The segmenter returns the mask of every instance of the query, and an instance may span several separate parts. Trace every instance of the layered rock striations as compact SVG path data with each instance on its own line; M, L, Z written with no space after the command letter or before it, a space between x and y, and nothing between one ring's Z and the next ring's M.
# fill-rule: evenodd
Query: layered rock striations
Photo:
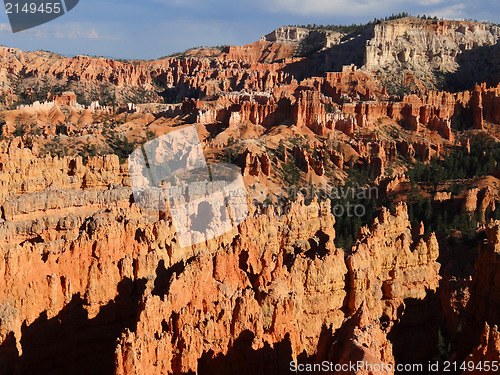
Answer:
M392 321L397 319L399 308L404 305L404 300L411 299L420 300L424 299L429 291L436 291L439 285L439 265L436 261L439 255L439 248L436 238L432 234L428 239L421 238L413 242L406 206L401 205L396 208L396 215L393 217L384 209L369 229L365 227L361 229L361 235L347 261L350 272L350 289L352 293L348 302L351 310L356 310L364 301L374 317L385 318Z
M250 218L240 228L240 234L234 238L232 247L213 255L205 254L187 262L182 273L173 275L160 295L146 294L135 330L124 333L116 353L119 374L142 373L180 373L197 370L206 359L203 353L210 353L211 358L244 355L234 352L234 345L246 330L250 332L245 344L257 351L286 342L290 345L290 358L296 359L301 353L327 359L330 348L325 348L321 338L328 332L335 338L350 328L363 331L362 325L354 328L356 319L371 321L376 327L366 332L366 339L376 356L365 355L392 363L392 352L390 343L373 342L375 336L387 340L380 326L365 315L368 310L377 321L384 316L394 324L398 318L397 311L408 298L425 300L427 293L437 289L439 267L436 262L438 247L434 237L416 244L412 251L406 206L399 206L394 217L385 211L370 231L367 229L345 264L343 250L335 249L330 242L335 234L328 228L333 222L328 205L313 203L305 208L300 202L293 205L287 214L279 216L268 210L269 217ZM363 351L364 341L357 336L352 345ZM345 317L358 311L362 315L344 324ZM356 357L345 346L343 359ZM357 263L370 261L374 271ZM303 222L297 237L292 228ZM379 247L371 244L387 240L387 245ZM261 233L258 238L252 237L250 233ZM280 225L269 225L276 219Z
M2 91L7 97L20 94L15 84L16 79L23 78L30 82L29 86L23 87L27 96L32 95L34 87L43 85L46 80L90 93L90 83L107 85L110 90L114 87L119 88L116 99L137 94L137 87L154 92L158 83L167 89L166 95L174 98L188 96L210 96L223 91L254 90L264 91L283 83L290 83L290 78L285 75L273 81L274 85L266 84L267 77L259 77L259 73L288 72L297 79L304 76L304 70L310 70L308 63L304 61L304 69L293 70L288 67L302 64L301 59L292 59L298 45L313 46L320 44L325 51L321 58L315 55L310 58L313 65L321 65L318 59L324 59L324 70L317 75L322 75L332 70L327 60L346 62L335 67L334 71L342 71L342 66L354 63L364 71L376 73L383 81L391 75L400 76L399 69L407 70L424 82L433 82L436 70L464 76L470 67L463 65L471 59L465 55L487 48L494 50L484 52L493 56L499 55L494 49L500 35L500 27L484 23L426 20L411 18L382 22L357 35L350 36L327 30L310 30L292 27L278 28L255 44L241 47L226 47L220 54L209 57L187 55L183 58L170 57L148 62L140 61L120 62L110 59L81 56L70 58L39 51L27 53L15 49L3 47L0 52L2 67L0 74L3 82ZM496 82L484 75L474 74L481 81ZM359 64L351 54L364 56L364 62ZM358 50L353 52L351 44L360 38L360 42L355 45ZM474 70L481 71L477 61L474 65ZM363 91L370 86L359 84ZM482 59L488 63L495 57ZM477 81L467 84L471 89Z
M116 373L177 373L195 371L200 363L211 367L211 358L223 358L243 345L257 352L280 344L290 348L286 360L306 353L311 356L317 355L321 335L327 330L334 334L348 316L356 312L364 300L374 317L388 316L393 323L397 316L394 312L406 298L424 298L426 291L435 288L438 270L433 240L421 241L412 252L406 209L400 205L394 217L385 211L370 230L366 229L352 255L345 262L344 251L334 247L334 219L328 202L305 204L300 199L280 213L271 208L261 214L255 213L235 230L202 246L183 250L176 245L175 230L167 213L142 211L134 204L118 163L105 157L91 159L85 166L76 159L33 158L28 150L12 150L23 157L3 164L3 172L39 180L36 186L46 185L45 189L22 190L14 179L7 180L2 201L1 242L2 259L1 332L2 347L11 354L1 358L3 367L7 372L28 371L38 365L42 371L57 373L75 370L75 364L64 360L54 361L54 357L65 352L64 345L72 334L82 338L82 353L91 353L93 349L89 343L97 339L97 332L89 329L92 325L107 324L114 328L102 337L102 345L113 340L113 334L125 330L116 351ZM380 286L376 288L371 274L359 262L369 255L382 266ZM102 349L103 368L98 363L89 363L84 369L96 371L110 366L110 344ZM41 332L45 349L41 351L28 338L31 332ZM63 324L51 338L44 336L54 320ZM371 246L381 238L391 241L384 247ZM408 259L395 264L394 259Z
M365 67L371 70L377 70L389 67L393 68L398 63L411 65L417 72L429 74L431 69L438 69L442 71L455 71L460 63L459 56L475 48L495 45L500 37L500 30L499 26L483 23L455 21L426 20L411 17L382 23L374 26L374 35L367 45Z

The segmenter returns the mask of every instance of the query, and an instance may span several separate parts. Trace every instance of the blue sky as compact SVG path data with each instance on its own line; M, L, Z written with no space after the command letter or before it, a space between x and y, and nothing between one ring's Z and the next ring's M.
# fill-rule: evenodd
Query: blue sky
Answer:
M252 43L277 27L290 24L347 24L364 22L404 11L414 15L421 14L435 15L446 18L466 18L491 21L500 23L500 0L477 0L473 1L447 0L393 0L236 0L80 0L79 4L67 14L49 23L24 32L13 34L8 23L7 15L2 11L0 17L0 44L30 51L38 49L48 50L66 55L84 54L120 58L134 58L151 59L197 46L209 46L226 44L239 45Z

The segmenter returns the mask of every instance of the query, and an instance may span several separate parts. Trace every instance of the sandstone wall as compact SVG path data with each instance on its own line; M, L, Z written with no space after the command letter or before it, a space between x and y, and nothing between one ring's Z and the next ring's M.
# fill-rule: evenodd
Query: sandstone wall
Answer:
M393 67L397 64L410 64L419 74L428 74L433 67L443 71L454 71L460 66L457 57L465 52L481 46L491 46L497 43L500 36L500 30L499 26L470 22L422 20L417 18L406 18L383 23L375 26L374 36L367 44L366 51L365 68L371 70L378 70L382 68Z
M225 356L251 332L250 347L258 351L280 343L288 345L293 359L304 353L310 356L319 355L321 337L329 330L333 334L344 325L346 317L356 312L364 300L375 320L385 316L393 323L398 315L394 312L409 298L422 299L435 288L438 273L435 238L411 242L406 206L399 206L394 217L385 211L370 229L365 228L351 256L345 261L344 251L334 247L334 219L328 202L305 205L301 199L280 212L270 208L262 213L253 212L237 229L202 246L181 250L176 243L175 232L167 212L149 212L138 209L132 201L125 170L114 157L96 157L83 164L80 158L33 158L29 150L14 148L2 164L3 182L0 227L0 270L2 274L0 298L0 345L11 354L4 357L1 367L9 371L34 368L36 362L48 371L70 371L72 366L64 361L58 365L54 359L69 336L86 337L85 342L96 340L97 334L87 324L112 326L104 342L110 342L124 332L116 352L116 373L164 373L195 370L200 360L208 355ZM29 338L32 332L44 332L56 321L63 322L62 332L47 340L41 353ZM389 358L387 346L375 346L376 355ZM264 173L268 162L264 155L259 158L258 173ZM109 363L109 345L101 351ZM375 277L366 267L380 271ZM79 327L65 326L77 320ZM82 350L92 352L85 343Z
M500 305L498 291L500 287L500 223L496 222L490 224L486 230L486 237L483 243L479 245L479 253L475 265L473 280L470 290L470 298L467 306L464 330L459 347L459 355L464 356L473 352L469 358L477 363L487 360L498 360L498 350L500 343L497 326L500 322ZM477 370L470 373L478 373Z
M371 229L367 228L345 263L343 251L335 249L330 241L334 234L331 230L332 219L327 206L314 203L306 208L301 203L293 205L287 215L279 217L268 211L269 217L250 218L242 224L232 247L213 255L203 255L186 264L183 272L171 277L163 295L147 295L135 330L125 332L116 353L118 374L150 373L154 374L196 371L199 359L208 351L213 358L230 355L232 346L244 331L250 331L252 339L246 344L257 351L268 345L277 345L285 340L290 342L292 359L305 352L309 356L322 355L325 359L331 349L320 342L326 331L335 336L337 328L345 341L349 325L344 326L344 317L360 310L369 310L375 321L385 316L394 324L406 299L424 300L438 285L437 243L435 237L412 244L406 206L399 206L394 217L385 211ZM390 344L380 342L371 347L370 361L381 357L389 363L393 360ZM355 358L345 346L344 360ZM374 331L373 335L384 338L388 331ZM251 233L262 233L256 239ZM373 340L368 332L365 340ZM279 225L271 224L275 219Z

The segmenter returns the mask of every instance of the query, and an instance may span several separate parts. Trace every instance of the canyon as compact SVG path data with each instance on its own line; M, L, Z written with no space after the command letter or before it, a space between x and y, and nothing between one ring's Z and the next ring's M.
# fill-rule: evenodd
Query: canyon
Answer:
M498 147L500 135L500 82L497 68L500 26L486 23L433 20L411 17L378 22L353 33L291 26L279 28L250 45L194 50L152 61L121 61L83 56L69 58L43 51L29 52L0 47L0 285L0 374L263 374L290 373L290 363L318 364L325 360L339 365L362 361L372 365L390 364L393 368L380 372L359 369L355 374L398 374L395 365L451 360L481 363L500 360L499 313L500 180ZM215 238L182 248L169 207L153 210L135 201L129 154L164 135L185 128L195 129L207 162L237 164L247 191L248 216L238 225ZM350 204L364 210L362 215L337 214ZM340 196L322 194L339 186L343 189ZM463 373L480 374L481 368Z

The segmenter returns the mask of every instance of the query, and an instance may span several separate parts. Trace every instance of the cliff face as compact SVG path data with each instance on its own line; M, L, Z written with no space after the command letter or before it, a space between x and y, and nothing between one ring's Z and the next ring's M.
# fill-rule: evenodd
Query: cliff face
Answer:
M41 196L61 191L72 191L75 195L82 194L82 190L95 189L106 190L110 185L123 186L130 186L127 165L120 165L118 157L114 155L108 155L89 159L84 166L82 157L73 158L69 157L49 157L41 158L34 156L32 150L26 147L22 143L16 144L12 143L7 153L0 153L0 203L3 207L2 213L5 219L12 220L14 216L41 211L46 211L64 207L56 207L65 204L70 208L74 204L69 202L65 203L63 199L44 200Z
M42 87L48 82L52 85L59 84L67 89L81 93L88 98L98 95L97 100L107 100L114 95L119 102L132 98L140 101L146 98L139 96L148 94L156 101L160 101L156 87L158 83L168 90L164 95L172 95L172 99L187 96L210 96L223 91L227 92L240 90L244 88L253 88L263 91L270 87L291 80L286 75L276 73L284 64L269 65L258 62L270 62L290 56L293 47L265 42L257 42L254 46L231 47L228 52L215 59L188 57L184 59L167 58L148 62L143 61L121 62L110 59L81 56L70 58L39 52L27 52L5 47L0 47L0 61L2 65L0 72L0 78L4 82L1 88L2 93L6 95L7 103L16 100L21 96L31 96L34 87ZM270 78L267 82L265 78L276 74L276 79ZM22 83L18 88L15 83L19 78ZM104 89L96 90L96 85L102 85ZM174 95L168 92L175 86Z
M231 358L239 358L247 352L272 353L271 347L282 346L283 350L276 358L276 367L305 354L310 357L327 355L330 344L324 344L325 333L344 335L348 330L345 318L359 310L364 300L373 320L384 317L392 324L378 327L363 340L384 337L400 315L395 313L407 298L422 299L437 286L438 272L435 238L413 244L405 206L399 206L394 216L385 211L370 229L365 229L353 254L345 261L344 251L334 247L334 221L329 202L305 204L300 198L280 213L269 207L265 212L255 212L236 230L197 248L179 249L168 213L142 211L131 202L131 192L118 161L112 157L96 157L83 166L80 159L34 158L28 149L13 148L8 161L1 165L6 176L1 205L3 217L0 221L2 289L0 295L1 328L0 335L2 349L9 355L2 356L2 373L20 373L38 367L41 372L102 371L112 368L116 360L116 373L174 373L194 371L200 366L216 368ZM79 355L100 358L82 367L66 358L72 336L79 340ZM393 360L389 342L371 346L370 358ZM114 340L123 331L122 336L113 361ZM100 336L98 348L91 345Z
M429 290L436 291L439 284L439 264L435 262L439 254L439 248L436 238L432 235L427 239L420 238L414 242L412 238L406 206L397 206L396 217L391 217L390 213L384 210L370 228L362 228L360 237L347 261L350 272L350 289L352 293L348 302L351 310L356 310L364 301L374 317L384 318L393 321L397 319L399 309L407 299L421 300L425 298Z
M467 305L466 316L466 321L462 338L459 349L459 354L464 356L472 352L469 358L477 363L487 360L498 360L498 348L500 344L497 330L497 326L500 322L500 306L498 292L500 281L498 270L500 269L500 224L498 222L490 224L486 231L486 237L483 243L479 245L479 253L475 265L474 275L472 285L470 289L470 299Z
M269 42L274 42L282 44L289 45L296 47L296 52L299 54L306 44L314 44L316 49L329 48L335 45L339 44L344 34L328 30L312 30L296 27L281 27L264 36L261 40Z
M473 87L475 83L486 82L497 85L499 76L492 67L500 57L497 45L500 35L500 28L494 25L470 22L424 20L410 17L404 19L381 23L375 26L373 38L368 41L365 54L364 68L378 73L389 82L392 75L410 71L421 81L441 85L445 83L452 89L464 89Z
M68 58L40 51L27 53L11 48L1 47L0 52L0 79L2 83L1 91L6 97L7 103L12 103L21 96L32 97L34 88L50 84L58 84L95 100L109 100L113 93L119 101L146 95L155 100L160 101L159 93L171 100L186 96L205 97L222 92L255 89L263 91L285 82L290 83L293 77L282 76L269 85L265 77L260 77L258 72L287 72L296 77L310 76L312 72L322 75L330 71L340 72L343 66L354 64L366 71L375 73L380 80L406 84L413 80L413 88L426 91L423 82L429 87L438 84L438 80L445 79L451 88L470 88L483 81L497 85L499 77L494 68L500 57L497 44L500 34L500 27L483 23L423 20L411 17L393 21L386 21L349 36L328 30L310 30L292 27L278 28L255 43L247 46L230 46L210 57L186 53L184 59L166 58L148 62L140 61L121 62L110 59L79 56ZM100 84L106 89L102 92L92 91L92 85ZM301 53L310 56L306 59L293 57ZM436 77L436 70L442 75L448 73L446 77ZM20 78L24 85L15 85Z
M423 300L438 284L437 244L434 237L418 243L412 252L406 206L398 206L395 217L384 211L370 230L366 229L353 253L345 264L343 251L335 249L330 242L334 234L329 228L333 221L328 205L313 203L306 208L300 203L292 205L287 215L278 216L268 211L269 217L257 217L249 219L240 227L240 234L230 240L232 247L212 255L200 255L186 263L182 272L171 276L160 295L145 294L136 329L124 333L117 349L118 374L151 373L182 373L196 370L205 352L213 358L242 356L233 349L245 331L250 331L244 344L256 351L285 342L291 349L284 361L296 358L303 353L310 357L326 358L330 349L321 338L328 332L335 338L337 333L349 341L347 332L355 326L354 322L343 324L345 313L372 314L373 318L353 318L374 323L376 328L364 338L372 343L373 335L386 339L386 333L371 320L384 317L394 325L397 318L397 311L407 299ZM365 354L372 360L377 357L392 363L391 345L379 343L371 346L372 354ZM346 345L343 360L356 357L356 349L348 353ZM356 348L365 344L357 335L359 342L351 341ZM359 262L372 262L364 268ZM383 242L387 245L373 245ZM260 233L258 237L250 235Z
M353 63L364 70L374 72L385 81L406 85L414 79L413 88L424 89L423 82L427 88L442 84L445 79L448 86L456 90L470 88L481 81L496 85L500 77L493 67L499 62L500 54L497 43L500 36L500 26L486 23L455 21L429 20L415 17L408 17L400 19L381 22L375 25L369 25L364 30L347 35L326 30L311 30L293 27L282 27L265 36L262 40L294 46L299 54L302 50L307 55L314 54L303 62L304 69L321 69L325 72L341 70L342 66Z
M363 362L364 366L353 372L359 375L368 375L378 373L382 373L386 375L390 375L394 374L394 368L396 364L393 355L393 350L391 342L387 338L386 333L380 327L378 320L373 318L364 302L352 317L347 320L344 326L339 329L335 336L335 340L327 349L327 354L324 358L336 364L348 366L355 363ZM381 368L381 364L384 364L384 368L379 371L373 369ZM352 371L343 371L339 373L353 373Z
M264 40L270 42L275 42L297 46L309 35L310 31L307 29L296 27L281 27L274 30L270 33L262 37L261 41Z
M486 242L480 246L478 258L475 265L475 274L478 276L474 280L471 292L471 300L468 306L468 314L470 318L477 322L482 322L486 321L490 324L497 324L499 321L500 303L496 294L497 286L500 282L500 278L497 271L500 266L500 225L497 223L490 226L486 231Z
M307 207L299 203L291 206L287 215L278 216L269 210L266 215L247 219L240 227L238 236L224 239L214 254L202 254L184 264L180 272L164 280L164 287L152 295L146 294L135 331L125 333L117 350L117 373L183 373L196 370L204 353L211 353L210 357L224 356L231 352L235 343L251 333L252 339L243 343L257 351L284 341L289 343L293 358L304 351L314 354L323 326L336 328L341 325L344 317L345 281L346 268L343 262L343 252L333 248L333 220L328 205L314 203ZM324 254L315 253L324 249ZM224 243L233 245L227 248Z
M130 202L132 192L125 177L126 165L120 165L116 156L95 157L83 165L81 158L35 158L29 149L11 148L8 154L1 155L0 232L0 271L2 275L0 291L0 339L2 350L0 374L9 374L36 371L40 373L100 373L113 371L114 341L126 325L133 325L143 280L154 278L160 254L167 253L166 246L172 249L175 232L170 221L166 221L158 212L142 212ZM82 363L74 359L90 356L95 360ZM176 257L187 256L177 253Z
M267 40L262 40L253 44L244 46L231 46L227 47L227 50L221 58L232 61L246 61L264 63L272 63L279 60L286 59L292 59L295 54L296 47L287 43L280 42L276 43L272 43Z
M290 120L299 127L306 127L319 135L326 135L338 130L353 138L356 132L379 129L382 119L389 119L412 131L421 132L425 130L438 133L445 139L453 142L452 122L464 122L477 129L484 129L486 122L499 123L496 102L500 96L498 87L488 89L485 85L477 86L473 92L467 91L455 94L432 91L425 95L409 95L404 97L402 102L384 101L370 101L337 105L328 95L334 92L342 93L343 85L335 78L328 75L326 79L316 78L317 89L307 86L297 88L294 95L284 95L278 100L273 96L264 96L259 99L246 95L236 95L223 101L218 99L219 109L200 108L198 114L198 121L213 123L220 122L237 125L247 122L269 128L276 126L286 120ZM325 112L328 105L334 112ZM352 96L361 94L351 92ZM382 96L382 89L377 93ZM339 99L346 96L338 95Z
M475 48L495 45L500 37L500 27L486 24L469 22L424 20L410 17L399 20L384 22L375 26L373 39L367 44L365 68L376 71L393 66L398 63L411 65L419 73L431 73L431 69L438 69L445 72L455 71L460 66L460 56Z
M475 364L474 369L468 369L464 371L464 374L476 375L485 372L494 371L494 369L488 371L484 369L484 365L490 363L498 363L498 359L500 358L500 336L497 325L491 327L486 323L480 338L481 342L479 346L473 350L472 354L467 357L467 361L471 361Z

